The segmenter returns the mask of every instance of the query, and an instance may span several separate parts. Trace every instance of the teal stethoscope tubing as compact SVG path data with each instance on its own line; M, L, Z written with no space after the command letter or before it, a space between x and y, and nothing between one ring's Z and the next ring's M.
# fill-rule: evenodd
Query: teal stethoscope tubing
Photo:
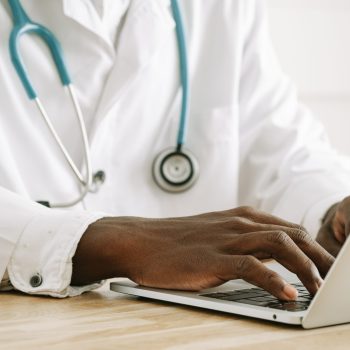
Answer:
M9 47L11 59L14 67L30 100L34 100L50 131L73 172L78 179L83 188L81 195L73 201L50 206L54 207L69 207L81 202L88 192L95 192L94 184L90 158L90 151L84 119L81 110L64 58L63 51L59 42L52 32L47 28L40 24L33 22L22 7L20 0L8 0L9 5L12 12L14 25L10 36ZM86 167L86 174L85 178L78 169L56 132L30 80L21 56L19 50L19 39L26 34L34 34L40 37L47 45L50 51L63 86L67 87L75 109L76 114L78 119L84 145L84 151ZM176 24L176 32L178 47L180 76L182 91L182 100L177 139L176 153L184 155L183 146L185 143L190 100L186 37L184 25L179 5L177 0L171 0L171 6L174 20Z
M19 51L18 43L21 36L25 34L33 33L41 37L48 46L57 68L61 81L65 87L72 83L65 63L61 46L55 36L45 27L35 22L31 21L18 0L8 0L8 2L12 11L14 24L10 37L9 46L12 62L23 85L30 100L37 98L37 94L33 86L30 81L21 57Z
M187 54L186 35L184 25L181 14L180 8L177 0L172 0L171 3L173 15L174 19L176 23L176 32L177 36L180 65L180 74L182 89L182 103L181 110L179 127L177 141L177 150L181 151L183 145L184 145L186 136L187 124L189 109L189 102L190 98L189 91L189 86L188 65Z

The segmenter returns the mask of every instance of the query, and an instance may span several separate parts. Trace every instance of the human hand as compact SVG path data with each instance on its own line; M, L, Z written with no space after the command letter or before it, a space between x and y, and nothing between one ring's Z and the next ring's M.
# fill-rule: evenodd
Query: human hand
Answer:
M338 254L350 233L350 197L347 197L341 202L332 206L328 211L323 219L322 226L318 234L316 239L328 252L334 256Z
M297 275L311 293L315 294L320 286L334 259L299 226L248 207L241 207L231 210L181 218L161 219L149 219L130 217L105 218L91 225L83 236L73 260L73 284L85 284L96 280L114 277L126 277L141 285L151 287L195 291L217 286L229 280L241 278L268 291L275 296L283 300L295 300L298 292L277 274L269 269L259 260L271 258L275 259Z

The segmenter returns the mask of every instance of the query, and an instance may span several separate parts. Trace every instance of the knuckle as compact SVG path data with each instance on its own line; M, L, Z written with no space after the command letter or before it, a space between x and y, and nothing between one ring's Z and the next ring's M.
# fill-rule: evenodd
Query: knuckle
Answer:
M242 206L238 208L239 212L243 214L241 215L252 215L256 212L254 208L250 206Z
M291 228L297 230L301 230L307 232L307 229L303 226L299 224L296 223L292 223Z
M336 212L344 213L348 211L350 206L350 197L346 197L339 203L333 206L332 210L329 211Z
M246 221L246 219L241 217L232 217L234 218L230 218L227 220L227 224L228 223L234 226L236 225L240 225L245 223Z
M252 224L251 220L247 219L248 218L244 218L240 217L242 218L236 218L236 223L242 226L252 225L250 224Z
M252 269L254 265L255 261L255 258L252 256L242 256L236 260L235 267L237 275L240 277L246 276Z
M350 203L350 196L349 196L345 198L344 198L342 202L347 205L349 205Z
M312 240L311 236L305 230L300 227L299 228L294 230L293 233L293 238L296 243L310 243Z
M313 271L314 269L314 265L312 261L310 261L312 260L306 257L302 263L303 269L303 271Z
M290 240L289 236L283 231L274 231L267 234L267 240L271 242L280 246L283 246L287 244Z
M303 232L307 233L308 231L304 226L300 225L298 225L298 229L303 231Z
M292 229L301 231L306 232L307 232L307 229L303 226L299 224L293 224L292 227Z
M242 229L243 230L252 225L252 223L249 219L242 217L235 217L233 218L228 220L226 223L229 227L238 230Z

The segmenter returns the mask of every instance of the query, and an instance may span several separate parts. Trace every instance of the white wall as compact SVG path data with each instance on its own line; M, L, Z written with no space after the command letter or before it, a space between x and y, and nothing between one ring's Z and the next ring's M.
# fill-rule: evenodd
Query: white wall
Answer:
M301 98L325 124L334 145L343 152L350 154L350 0L266 0L269 9L271 33L275 47L284 69L292 78L298 86Z

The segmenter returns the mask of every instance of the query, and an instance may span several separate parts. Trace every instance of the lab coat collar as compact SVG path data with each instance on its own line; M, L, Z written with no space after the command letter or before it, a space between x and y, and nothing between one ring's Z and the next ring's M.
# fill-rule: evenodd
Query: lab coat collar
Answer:
M110 46L114 49L114 44L107 33L108 32L104 26L96 10L90 0L63 0L63 11L65 15L78 23L83 27L101 38ZM165 22L167 22L169 15L167 10L170 4L170 0L131 0L127 16L131 20L137 20L141 17L157 17L161 19Z
M112 45L109 38L106 35L106 31L93 5L90 0L63 0L63 11L65 15L75 21L83 27L89 31L97 35L105 41L110 45Z
M170 1L166 0L132 0L125 21L119 40L118 46L116 50L116 54L114 66L111 72L100 103L95 120L95 124L100 121L117 102L127 90L138 75L152 60L154 56L174 32L175 25L170 8Z

